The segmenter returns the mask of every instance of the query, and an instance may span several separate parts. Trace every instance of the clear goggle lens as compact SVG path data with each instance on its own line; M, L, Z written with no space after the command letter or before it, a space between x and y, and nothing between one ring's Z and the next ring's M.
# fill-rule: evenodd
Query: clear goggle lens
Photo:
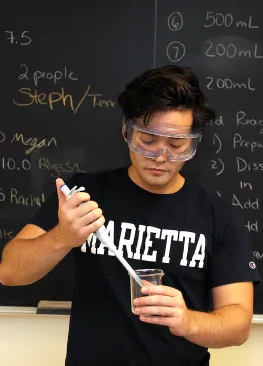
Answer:
M130 123L126 123L127 141L129 148L135 152L145 157L154 159L165 153L169 161L186 161L192 158L196 152L198 143L201 139L201 133L199 130L188 127L180 127L162 131L155 131L148 128L141 127L129 122Z

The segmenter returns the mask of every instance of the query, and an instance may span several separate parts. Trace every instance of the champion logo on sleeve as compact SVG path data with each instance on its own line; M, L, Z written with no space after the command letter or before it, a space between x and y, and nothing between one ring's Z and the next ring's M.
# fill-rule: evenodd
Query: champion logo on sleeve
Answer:
M256 264L253 262L249 262L249 266L251 269L255 269L256 268Z

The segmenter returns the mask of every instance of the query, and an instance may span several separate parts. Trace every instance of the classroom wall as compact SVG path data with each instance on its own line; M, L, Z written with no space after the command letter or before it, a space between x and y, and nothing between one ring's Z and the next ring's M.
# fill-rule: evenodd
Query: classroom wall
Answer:
M25 315L17 314L0 314L0 365L13 366L64 366L68 328L69 324L69 317L59 315L41 315L29 314ZM245 344L239 347L234 347L218 350L211 350L211 366L262 366L263 362L263 349L262 345L263 335L263 324L252 324L250 338Z

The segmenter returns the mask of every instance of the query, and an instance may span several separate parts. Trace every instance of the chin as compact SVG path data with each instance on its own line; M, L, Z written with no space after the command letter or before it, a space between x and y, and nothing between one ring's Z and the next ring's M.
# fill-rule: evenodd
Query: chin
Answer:
M145 175L142 177L145 183L151 186L163 186L167 185L170 181L171 180L167 177L162 176L158 177L154 176Z

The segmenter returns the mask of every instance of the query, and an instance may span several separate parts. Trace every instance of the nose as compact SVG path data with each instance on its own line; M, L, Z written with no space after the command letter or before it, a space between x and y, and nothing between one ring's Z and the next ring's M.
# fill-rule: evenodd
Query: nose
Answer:
M154 159L155 161L160 163L162 162L166 162L168 159L168 157L166 149L162 149L161 151L160 149L159 155Z

